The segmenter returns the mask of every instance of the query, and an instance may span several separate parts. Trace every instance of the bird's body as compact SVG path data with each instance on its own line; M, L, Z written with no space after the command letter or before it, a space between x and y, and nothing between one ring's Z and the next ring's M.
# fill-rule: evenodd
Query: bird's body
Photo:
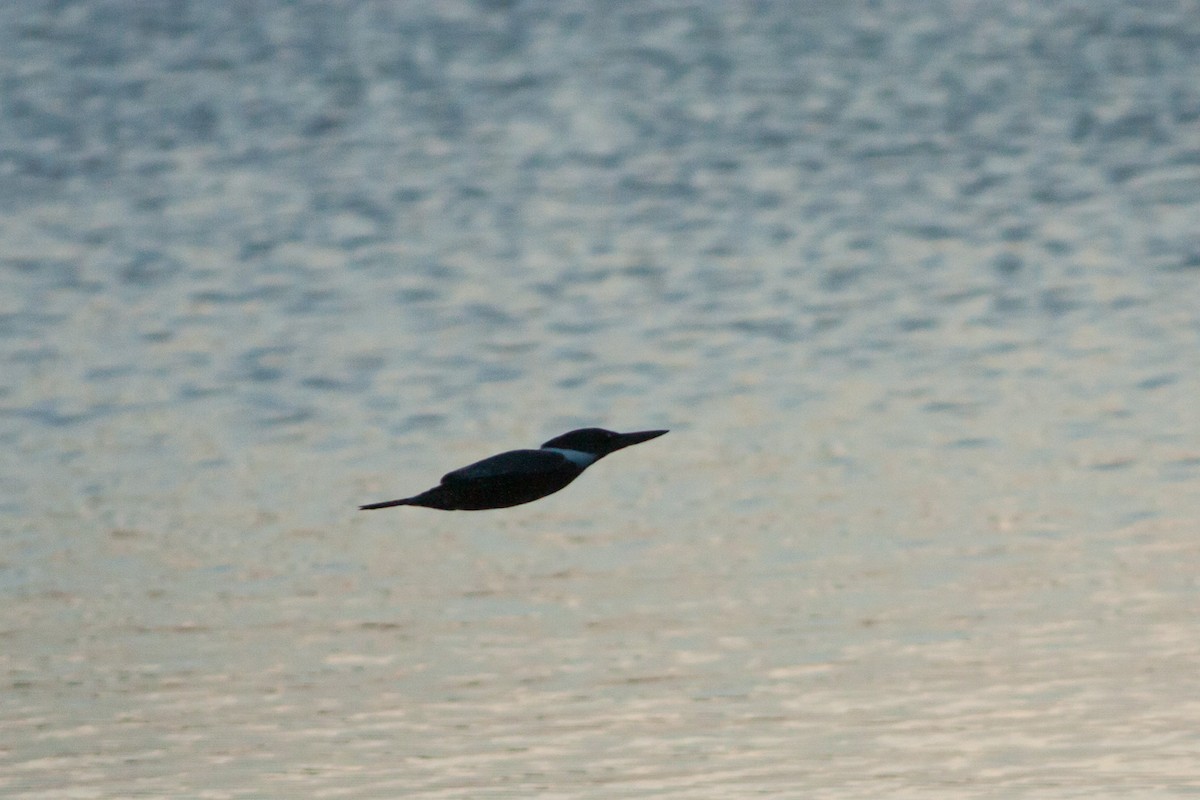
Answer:
M446 474L438 486L412 497L361 506L362 511L405 505L421 506L445 510L480 510L511 507L536 500L560 490L569 484L594 462L616 450L663 435L665 430L621 434L596 428L589 428L569 432L547 442L538 449L515 450L492 456Z

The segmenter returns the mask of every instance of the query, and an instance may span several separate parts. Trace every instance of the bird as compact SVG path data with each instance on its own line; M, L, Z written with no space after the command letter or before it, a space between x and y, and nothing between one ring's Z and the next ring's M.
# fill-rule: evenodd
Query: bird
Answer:
M582 428L552 438L537 449L525 449L503 452L448 473L443 476L438 486L411 497L359 506L360 510L373 510L398 506L418 506L443 510L481 510L505 508L532 502L563 489L596 461L617 450L665 435L667 429L620 433L598 428Z

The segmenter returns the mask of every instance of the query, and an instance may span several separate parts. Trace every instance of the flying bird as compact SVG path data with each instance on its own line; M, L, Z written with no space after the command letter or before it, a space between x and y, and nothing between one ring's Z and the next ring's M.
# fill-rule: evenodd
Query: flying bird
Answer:
M566 433L547 441L538 449L515 450L498 454L453 471L442 477L440 485L412 497L360 506L360 510L371 510L405 505L447 510L480 510L510 507L534 501L563 489L596 461L617 450L658 437L669 431L661 430L619 433L598 428L585 428Z

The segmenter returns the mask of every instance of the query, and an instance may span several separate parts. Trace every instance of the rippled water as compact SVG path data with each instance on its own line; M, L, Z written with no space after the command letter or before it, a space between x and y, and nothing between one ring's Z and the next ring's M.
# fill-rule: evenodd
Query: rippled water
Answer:
M1200 11L1195 2L877 3L336 2L324 4L88 1L10 3L0 8L0 788L6 797L1168 797L1200 790L1198 585L1200 328ZM619 429L669 427L671 435L612 456L549 500L497 513L355 512L357 504L421 491L449 468L593 423Z

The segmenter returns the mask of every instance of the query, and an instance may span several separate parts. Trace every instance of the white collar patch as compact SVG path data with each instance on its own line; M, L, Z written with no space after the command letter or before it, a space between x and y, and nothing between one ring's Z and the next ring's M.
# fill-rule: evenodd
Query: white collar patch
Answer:
M598 456L592 453L569 449L555 448L542 448L542 449L558 453L577 466L581 468L585 468L598 460Z

